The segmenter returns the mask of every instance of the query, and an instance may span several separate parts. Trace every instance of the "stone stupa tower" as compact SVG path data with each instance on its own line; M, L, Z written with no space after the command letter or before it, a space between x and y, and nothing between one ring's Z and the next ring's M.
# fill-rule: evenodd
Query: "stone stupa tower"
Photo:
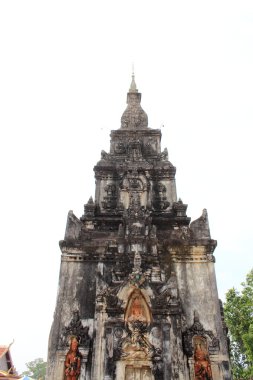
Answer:
M217 242L211 239L206 209L199 218L190 224L190 218L186 216L187 205L177 198L175 178L176 169L168 159L167 148L161 153L161 130L148 128L148 116L141 106L141 96L136 87L134 75L127 97L127 107L122 116L120 129L111 131L110 153L102 151L100 160L94 168L96 183L95 199L90 198L84 208L84 215L79 219L70 211L68 215L64 240L60 241L62 255L56 307L49 342L47 380L176 380L205 379L214 380L231 379L226 333L221 304L218 298L213 253Z

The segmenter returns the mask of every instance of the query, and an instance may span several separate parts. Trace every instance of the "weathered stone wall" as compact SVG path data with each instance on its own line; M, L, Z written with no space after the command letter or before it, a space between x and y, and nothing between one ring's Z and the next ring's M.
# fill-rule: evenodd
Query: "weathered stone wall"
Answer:
M57 300L49 341L48 368L48 376L52 379L59 379L59 373L62 374L63 368L63 358L68 350L65 346L65 350L61 350L59 346L62 332L65 326L69 325L73 315L73 311L78 310L82 318L83 326L90 326L89 333L92 334L94 329L93 323L95 308L96 284L96 264L85 263L79 259L79 255L71 257L65 256L63 254L62 259L60 273ZM56 373L53 372L53 368L60 366Z

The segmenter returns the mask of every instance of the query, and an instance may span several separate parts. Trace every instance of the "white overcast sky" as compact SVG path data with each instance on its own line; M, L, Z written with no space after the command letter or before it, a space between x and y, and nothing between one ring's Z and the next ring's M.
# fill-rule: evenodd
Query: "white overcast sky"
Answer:
M142 95L142 106L148 115L150 128L162 128L162 146L168 148L170 161L177 167L177 193L188 206L188 214L193 220L200 216L203 208L207 207L212 237L219 241L215 252L217 280L220 298L224 299L226 291L233 286L238 288L253 265L252 242L253 187L252 183L253 61L253 1L193 0L182 1L114 0L73 1L0 0L0 124L1 194L0 198L1 226L1 291L0 344L7 344L15 340L11 350L13 360L19 372L25 369L25 363L39 357L46 359L48 337L55 306L60 263L60 252L58 243L64 236L67 213L71 209L79 218L83 212L83 205L94 192L93 167L99 159L101 150L109 150L109 130L120 128L120 118L126 106L126 96L131 80L132 63L134 62L137 86Z

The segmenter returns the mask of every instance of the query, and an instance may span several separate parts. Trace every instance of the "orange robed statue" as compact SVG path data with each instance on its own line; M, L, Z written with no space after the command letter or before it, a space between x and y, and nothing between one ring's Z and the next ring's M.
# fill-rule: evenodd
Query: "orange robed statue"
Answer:
M71 339L70 348L66 356L65 361L65 379L68 380L78 380L79 374L80 376L81 362L81 354L78 349L78 341L76 337L72 337Z
M195 364L194 362L195 378L197 380L212 380L212 376L211 367L208 355L206 351L200 346L202 345L198 343L196 346L194 354Z

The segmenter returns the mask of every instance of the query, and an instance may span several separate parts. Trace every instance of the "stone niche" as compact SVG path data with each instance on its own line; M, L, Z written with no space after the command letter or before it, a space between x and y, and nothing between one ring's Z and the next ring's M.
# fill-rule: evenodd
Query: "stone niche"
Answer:
M127 333L121 343L121 352L120 359L117 363L116 368L116 379L129 380L131 379L136 380L153 380L154 378L152 372L152 360L154 349L149 339L148 329L152 320L152 317L150 309L140 289L135 288L130 295L126 306L124 319L125 321L125 329Z

